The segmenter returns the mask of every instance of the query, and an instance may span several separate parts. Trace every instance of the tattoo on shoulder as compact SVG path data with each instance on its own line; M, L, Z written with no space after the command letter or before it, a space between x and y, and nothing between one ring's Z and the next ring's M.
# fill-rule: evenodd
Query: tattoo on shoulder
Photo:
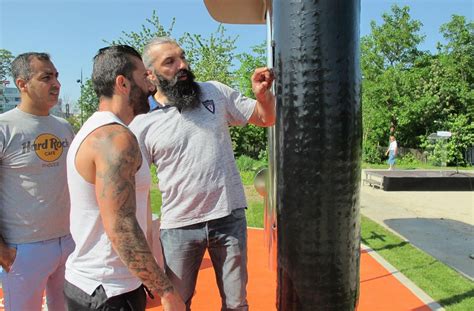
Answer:
M97 152L103 152L103 160L105 164L101 166L102 170L96 172L96 178L100 178L103 189L99 195L108 200L114 200L117 214L116 220L113 225L114 237L112 241L114 247L121 259L134 274L139 277L146 287L160 295L173 290L172 284L157 264L147 242L146 238L136 219L135 175L142 162L139 146L135 136L127 129L123 127L115 127L102 133L96 144Z
M93 147L101 158L102 165L97 167L96 178L101 178L104 186L100 195L104 197L108 195L115 196L124 203L129 202L131 195L135 195L134 186L135 181L134 177L141 163L140 151L136 140L133 135L125 128L121 126L116 127L102 131L100 135L95 141Z

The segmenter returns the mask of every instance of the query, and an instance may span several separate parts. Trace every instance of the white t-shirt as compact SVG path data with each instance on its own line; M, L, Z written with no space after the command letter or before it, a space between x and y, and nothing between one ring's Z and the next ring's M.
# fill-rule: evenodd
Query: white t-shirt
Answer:
M235 163L229 129L229 125L245 125L254 111L256 101L246 97L222 83L212 81L199 84L201 91L201 105L193 109L186 109L181 112L174 106L160 107L147 114L137 116L130 125L130 129L135 133L143 149L146 150L148 161L156 165L159 182L159 188L162 193L161 229L177 228L227 216L235 209L247 207L247 205L241 179Z
M391 151L395 151L397 148L397 143L394 139L394 141L390 142L389 149Z

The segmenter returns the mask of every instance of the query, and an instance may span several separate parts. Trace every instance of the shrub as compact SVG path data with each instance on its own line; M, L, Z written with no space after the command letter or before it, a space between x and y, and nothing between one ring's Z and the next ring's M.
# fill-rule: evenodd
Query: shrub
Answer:
M240 172L245 171L255 172L266 165L266 161L260 160L256 160L248 156L243 155L239 157L238 157L236 161L237 166Z
M398 164L401 165L410 166L414 166L416 167L421 165L421 161L417 159L413 153L407 153L400 157L399 161L398 159Z
M375 145L368 144L364 144L363 149L363 161L367 163L378 164L382 163L384 159L384 155L383 148L378 147Z
M267 136L265 128L255 126L250 124L244 127L239 127L235 126L230 128L230 133L233 145L235 155L239 157L243 155L249 156L256 159L262 151L266 149L267 141Z

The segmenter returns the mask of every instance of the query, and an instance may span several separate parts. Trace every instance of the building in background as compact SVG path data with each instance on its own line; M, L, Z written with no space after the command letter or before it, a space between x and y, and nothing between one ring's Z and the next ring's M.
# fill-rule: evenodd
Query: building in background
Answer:
M20 102L20 95L19 90L15 87L7 87L8 83L3 82L5 83L0 83L0 113L2 113L12 109L16 107Z
M68 116L63 106L63 101L60 97L58 101L58 102L50 111L51 114L62 118L67 118Z

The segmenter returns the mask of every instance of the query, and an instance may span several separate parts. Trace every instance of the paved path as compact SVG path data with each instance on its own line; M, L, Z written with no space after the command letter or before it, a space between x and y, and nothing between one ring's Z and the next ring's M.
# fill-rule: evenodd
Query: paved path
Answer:
M363 185L361 185L361 213L392 231L419 248L452 267L474 281L474 259L469 256L474 257L474 192L415 192L409 191L389 192Z

